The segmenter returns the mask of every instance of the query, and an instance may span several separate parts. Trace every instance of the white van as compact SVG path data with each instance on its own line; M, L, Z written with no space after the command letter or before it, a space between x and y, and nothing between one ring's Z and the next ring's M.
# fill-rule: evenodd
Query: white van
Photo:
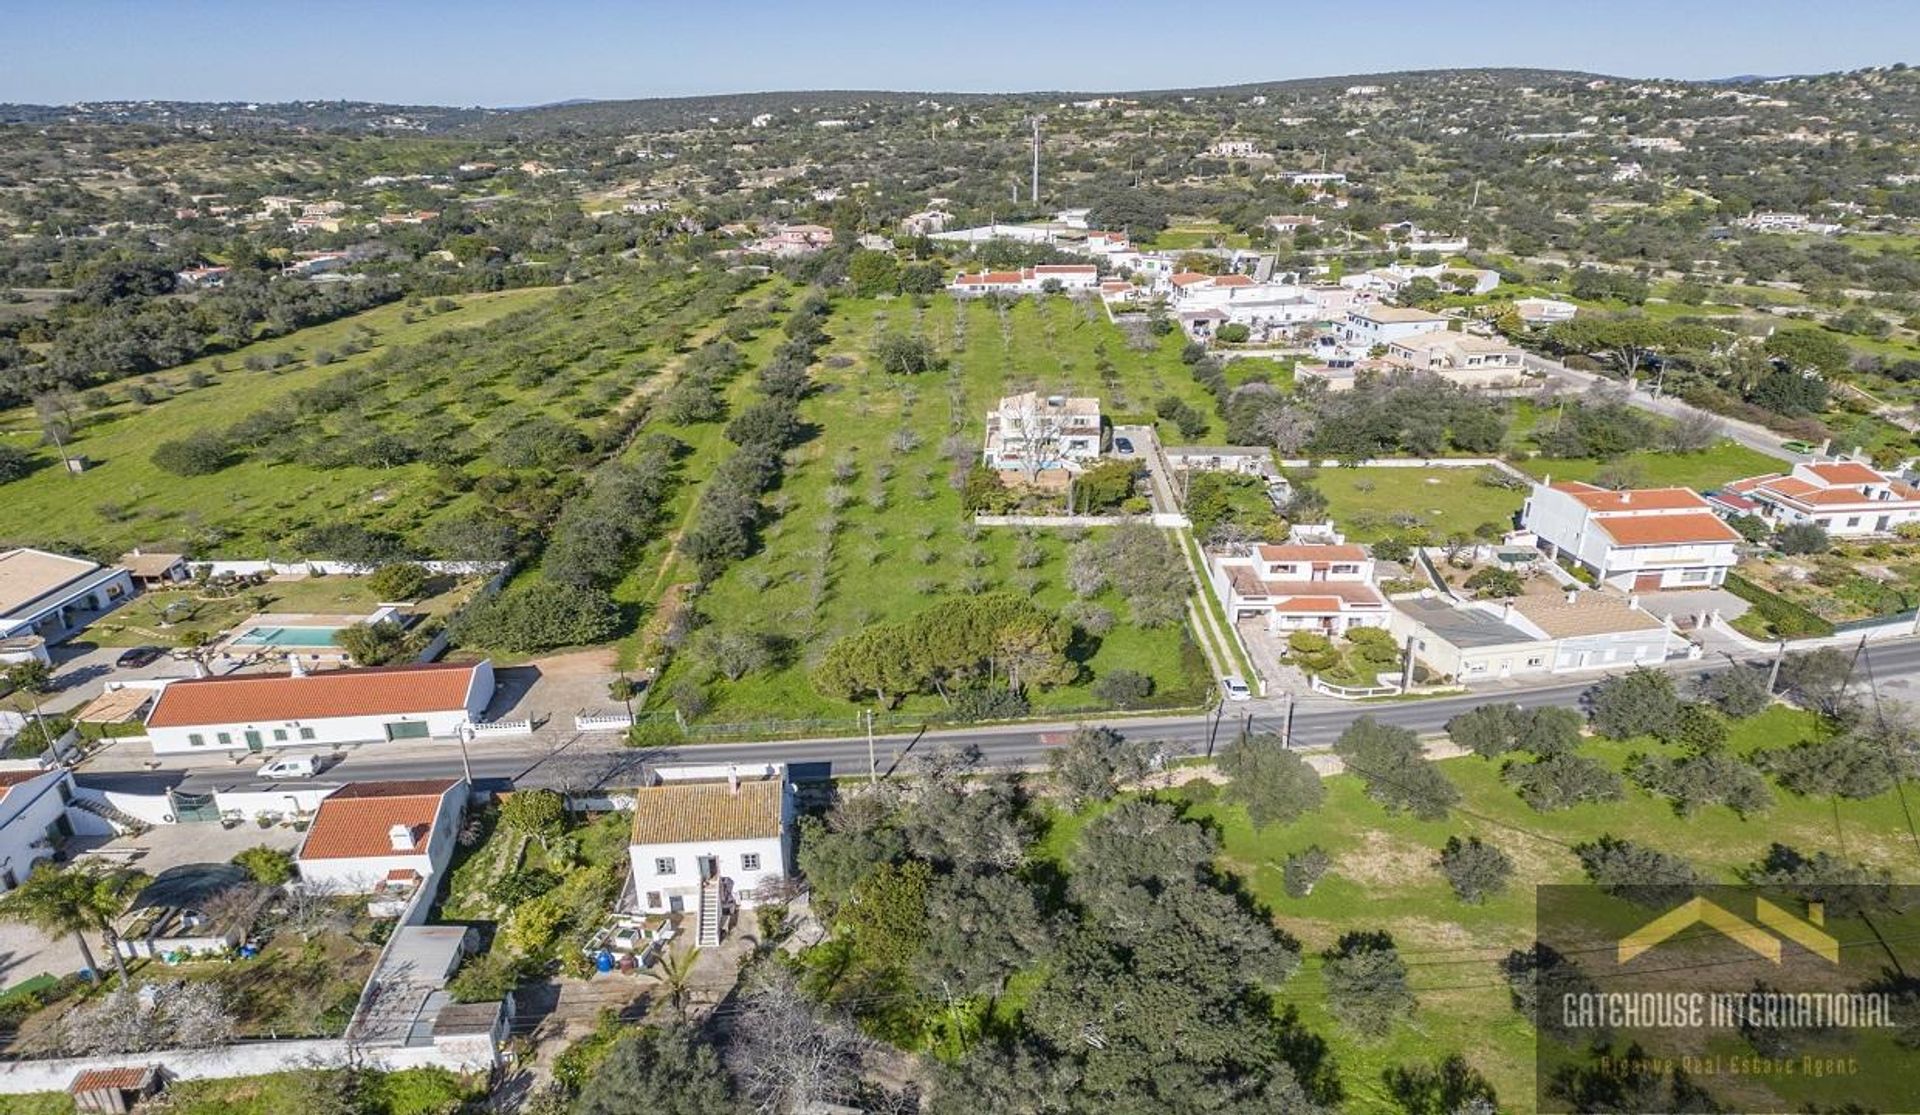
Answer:
M320 767L319 759L313 755L288 755L274 758L257 770L257 777L270 780L301 779L314 777L319 771Z

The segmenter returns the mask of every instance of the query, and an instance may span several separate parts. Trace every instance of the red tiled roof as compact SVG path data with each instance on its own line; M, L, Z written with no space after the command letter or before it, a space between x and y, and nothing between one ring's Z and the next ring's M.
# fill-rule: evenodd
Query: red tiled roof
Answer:
M99 1090L133 1091L145 1086L153 1070L151 1066L105 1069L88 1069L78 1074L69 1087L69 1093L76 1094Z
M1762 506L1752 499L1737 492L1729 490L1722 490L1709 497L1710 502L1714 502L1740 513L1750 513Z
M1217 287L1241 287L1255 285L1254 281L1250 276L1235 274L1216 276L1213 286Z
M1782 478L1778 473L1745 478L1731 482L1721 487L1720 492L1744 493Z
M1628 512L1644 510L1675 510L1691 508L1706 508L1705 500L1690 489L1675 487L1613 491L1578 482L1564 482L1552 485L1554 489L1570 495L1591 510L1598 512Z
M1300 596L1285 599L1275 603L1273 610L1278 613L1291 614L1335 613L1341 611L1342 599L1337 596Z
M1209 280L1214 277L1203 273L1183 272L1172 275L1169 280L1173 285L1182 287L1203 281Z
M1736 542L1741 536L1711 512L1704 511L1699 513L1676 514L1622 515L1593 520L1617 543L1626 546L1702 543Z
M464 709L476 668L473 664L433 664L327 671L300 677L283 674L234 676L176 681L164 687L146 724L151 728L302 720L361 715L413 714Z
M1885 483L1886 477L1864 464L1848 461L1807 466L1807 470L1830 484L1840 485Z
M352 783L322 801L297 857L302 860L378 857L409 853L394 850L390 834L394 825L407 825L415 839L410 854L425 853L442 797L458 782L454 779Z
M1316 562L1345 561L1363 561L1367 559L1366 552L1362 546L1347 544L1287 544L1283 545L1263 545L1258 548L1259 556L1265 561L1276 562L1312 561Z

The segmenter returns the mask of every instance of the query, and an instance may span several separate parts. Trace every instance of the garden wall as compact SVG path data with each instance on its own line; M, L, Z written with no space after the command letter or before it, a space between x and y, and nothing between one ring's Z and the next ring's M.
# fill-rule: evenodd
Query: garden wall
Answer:
M65 1091L80 1071L161 1065L170 1077L183 1080L230 1078L266 1075L302 1068L331 1068L352 1065L386 1071L438 1066L463 1075L490 1072L496 1065L490 1047L483 1051L470 1042L444 1048L433 1045L405 1046L363 1045L338 1038L242 1043L207 1049L167 1050L127 1056L11 1061L0 1064L0 1094L14 1095Z

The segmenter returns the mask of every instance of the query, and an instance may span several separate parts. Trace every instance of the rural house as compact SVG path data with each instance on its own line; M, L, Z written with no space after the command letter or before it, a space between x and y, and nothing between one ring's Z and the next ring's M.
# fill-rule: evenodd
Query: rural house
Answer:
M1712 504L1688 488L1665 488L1612 491L1581 482L1536 483L1522 510L1522 522L1551 557L1570 559L1608 585L1627 591L1709 587L1721 585L1737 560L1735 545L1741 537L1715 514Z
M1374 561L1364 548L1354 544L1291 543L1280 545L1255 545L1242 552L1209 554L1208 575L1231 623L1262 617L1273 634L1305 629L1335 637L1357 627L1386 627L1390 618L1388 603L1373 583Z
M1810 523L1820 527L1833 537L1851 537L1890 533L1903 524L1920 521L1920 489L1860 461L1844 460L1798 464L1787 475L1771 474L1733 481L1707 499L1728 514L1754 514L1777 526Z
M466 782L454 779L350 783L322 800L295 857L302 881L339 893L370 894L385 892L403 895L439 876L447 866L468 793Z
M457 738L464 725L481 720L494 691L492 663L414 665L305 673L295 658L293 673L247 674L177 680L166 684L145 721L155 754L245 750L257 752L270 747Z
M662 767L655 770L656 784L636 790L630 853L632 893L624 906L644 914L694 913L701 947L717 945L721 926L734 908L754 905L760 894L785 881L790 870L795 802L785 765L767 765L746 773L729 766Z
M0 551L0 639L37 635L48 643L57 643L72 636L94 618L128 600L136 591L127 570L30 548Z

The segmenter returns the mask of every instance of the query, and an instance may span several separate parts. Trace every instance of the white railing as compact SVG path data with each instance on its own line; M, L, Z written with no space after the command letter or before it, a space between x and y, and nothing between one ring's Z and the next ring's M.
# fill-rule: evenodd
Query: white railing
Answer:
M574 721L576 730L581 732L596 731L625 731L633 726L633 717L629 712L595 714L576 714Z
M504 720L482 723L470 723L466 725L467 736L471 739L500 738L532 735L533 727L531 720Z

